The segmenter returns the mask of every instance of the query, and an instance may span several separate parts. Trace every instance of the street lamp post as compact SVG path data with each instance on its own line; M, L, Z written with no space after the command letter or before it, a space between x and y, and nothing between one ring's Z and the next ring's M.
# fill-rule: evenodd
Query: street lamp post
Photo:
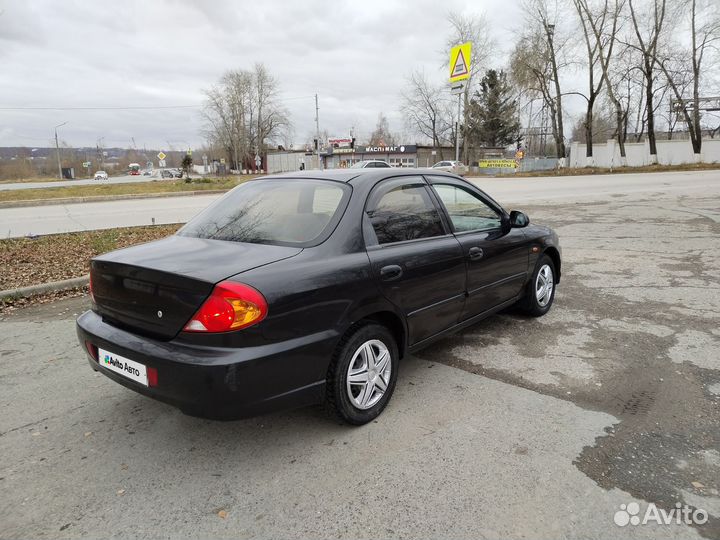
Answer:
M59 148L58 137L57 129L62 126L68 123L67 121L58 125L54 127L55 137L56 151L58 167L59 177L60 180L62 180L62 171Z
M105 151L104 150L104 138L106 137L99 137L97 140L97 148L98 156L100 163L100 167L103 171L105 169L104 158Z

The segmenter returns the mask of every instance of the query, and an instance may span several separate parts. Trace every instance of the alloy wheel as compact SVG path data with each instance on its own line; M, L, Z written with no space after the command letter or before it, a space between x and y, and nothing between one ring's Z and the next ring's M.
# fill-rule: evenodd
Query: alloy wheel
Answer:
M554 278L552 269L549 265L545 264L540 269L537 275L535 287L536 298L539 306L545 308L551 300L554 284Z

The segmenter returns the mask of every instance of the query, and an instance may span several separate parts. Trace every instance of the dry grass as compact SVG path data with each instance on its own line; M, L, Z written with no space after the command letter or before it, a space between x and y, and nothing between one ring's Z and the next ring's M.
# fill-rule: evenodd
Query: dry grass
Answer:
M88 273L90 259L95 256L116 249L155 240L173 234L181 225L163 225L161 226L135 227L50 235L34 238L21 238L0 240L0 267L4 269L0 274L0 290L10 289L61 280L84 276Z

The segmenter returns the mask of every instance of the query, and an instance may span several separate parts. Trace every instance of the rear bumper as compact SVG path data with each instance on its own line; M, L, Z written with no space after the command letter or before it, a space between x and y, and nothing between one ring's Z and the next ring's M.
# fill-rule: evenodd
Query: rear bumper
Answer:
M206 418L225 420L244 418L278 410L293 408L322 402L324 394L325 375L338 335L332 331L257 347L237 348L203 347L172 341L164 342L134 334L105 323L98 314L88 310L77 319L76 330L84 351L87 340L96 346L157 369L159 383L154 387L147 387L103 367L88 355L90 366L112 380L139 393L177 407L186 414Z

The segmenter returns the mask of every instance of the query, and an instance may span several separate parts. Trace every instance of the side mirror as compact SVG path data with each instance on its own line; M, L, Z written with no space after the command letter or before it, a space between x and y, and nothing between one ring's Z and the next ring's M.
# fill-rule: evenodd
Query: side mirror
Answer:
M518 211L514 210L510 212L510 224L512 228L522 228L528 226L530 222L529 218L525 213Z

